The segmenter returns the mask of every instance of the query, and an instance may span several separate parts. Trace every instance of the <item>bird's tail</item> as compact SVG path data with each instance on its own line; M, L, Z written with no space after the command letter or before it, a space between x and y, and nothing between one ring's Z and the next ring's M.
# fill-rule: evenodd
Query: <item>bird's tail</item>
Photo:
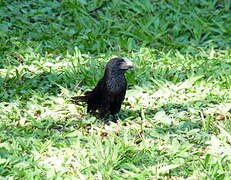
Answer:
M74 102L87 102L88 98L87 96L74 96L76 97L71 97L71 100Z
M90 96L91 96L92 92L91 91L87 91L87 93L86 91L84 96L79 96L71 97L71 100L74 102L87 102L88 101Z

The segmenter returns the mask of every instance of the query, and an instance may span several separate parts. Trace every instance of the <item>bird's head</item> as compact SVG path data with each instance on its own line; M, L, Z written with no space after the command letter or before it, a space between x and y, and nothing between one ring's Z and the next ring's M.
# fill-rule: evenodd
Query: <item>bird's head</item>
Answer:
M125 58L114 58L112 59L107 63L106 68L108 70L116 72L124 72L129 69L133 67L133 65L131 61L129 59Z

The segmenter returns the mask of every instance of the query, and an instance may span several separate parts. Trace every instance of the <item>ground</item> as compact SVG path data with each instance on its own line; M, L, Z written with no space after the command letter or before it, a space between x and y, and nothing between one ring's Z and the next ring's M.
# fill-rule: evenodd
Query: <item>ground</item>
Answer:
M231 24L230 1L192 1L112 0L61 0L44 0L18 1L0 0L0 155L0 178L17 179L179 179L230 179L231 173L231 51ZM79 95L92 88L103 75L104 66L109 59L116 56L127 57L133 61L135 68L127 73L128 89L119 117L119 122L106 124L94 116L86 113L86 105L82 104L75 105L70 100L70 96Z

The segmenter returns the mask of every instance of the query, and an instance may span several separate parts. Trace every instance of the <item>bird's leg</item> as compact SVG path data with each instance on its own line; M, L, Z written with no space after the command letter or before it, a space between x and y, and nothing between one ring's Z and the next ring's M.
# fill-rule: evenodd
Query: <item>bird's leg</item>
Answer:
M117 114L113 114L115 115L112 115L112 120L111 121L115 123L119 120L119 116Z
M104 120L105 116L106 118L109 112L109 106L105 105L107 106L102 106L98 109L99 111L99 115L102 120L103 118ZM105 104L107 104L106 102Z
M104 112L100 112L99 115L100 118L103 119L105 118L106 114Z
M110 115L106 114L109 116L105 116L103 119L104 123L108 125L112 122L116 123L118 119L113 115Z

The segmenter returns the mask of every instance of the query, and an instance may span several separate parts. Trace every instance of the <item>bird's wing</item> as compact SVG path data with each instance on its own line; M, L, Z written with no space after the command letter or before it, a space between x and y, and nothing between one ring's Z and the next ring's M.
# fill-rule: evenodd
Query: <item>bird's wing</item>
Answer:
M90 92L87 94L92 93L92 96L94 93L94 96L102 96L102 95L106 89L105 90L106 86L105 78L103 78L100 80L99 81L94 89Z
M75 102L90 102L92 105L92 103L95 104L98 100L97 101L94 99L97 99L101 97L102 96L105 85L104 86L105 82L104 79L101 79L97 84L95 88L91 91L86 91L84 94L84 96L79 96L71 97L71 100Z
M85 95L89 97L89 101L88 101L89 103L94 105L98 107L106 103L104 102L107 101L108 93L106 86L106 82L105 78L102 78L97 84L95 88L91 91L86 93Z
M91 97L88 102L89 110L89 111L98 109L100 114L100 117L103 117L111 111L109 111L110 105L110 100L111 96L110 93L107 88L106 83L106 78L102 78L98 83L94 89L93 89L91 93Z

